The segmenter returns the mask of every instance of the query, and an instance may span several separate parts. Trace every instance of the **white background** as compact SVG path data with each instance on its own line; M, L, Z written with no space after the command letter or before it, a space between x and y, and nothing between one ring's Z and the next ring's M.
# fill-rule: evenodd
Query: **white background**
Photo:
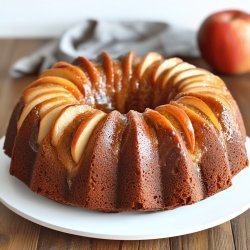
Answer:
M45 37L58 36L64 30L73 24L77 23L85 18L93 18L111 20L149 20L166 21L172 24L189 28L193 30L197 29L204 18L212 12L224 9L230 9L234 8L244 10L250 13L250 0L170 0L98 0L9 0L0 0L0 37Z

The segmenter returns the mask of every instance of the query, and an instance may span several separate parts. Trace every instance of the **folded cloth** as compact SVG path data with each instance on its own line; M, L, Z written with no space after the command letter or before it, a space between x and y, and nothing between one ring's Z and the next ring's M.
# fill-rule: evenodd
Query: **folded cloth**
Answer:
M175 55L184 56L198 56L199 54L196 44L195 32L180 28L171 26L166 23L160 22L133 21L126 22L104 21L86 20L69 29L58 39L50 42L30 55L22 58L15 62L11 69L10 73L13 78L18 78L28 74L40 72L49 67L55 62L61 60L71 62L75 58L79 56L83 56L89 59L95 58L103 51L108 52L112 57L116 57L129 51L135 51L137 54L142 55L150 51L158 52L167 57Z

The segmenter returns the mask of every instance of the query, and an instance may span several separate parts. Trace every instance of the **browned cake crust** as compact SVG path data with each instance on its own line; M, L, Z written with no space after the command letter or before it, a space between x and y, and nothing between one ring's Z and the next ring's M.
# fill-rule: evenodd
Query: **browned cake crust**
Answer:
M108 212L131 211L152 211L172 209L181 206L195 203L229 187L232 183L232 177L248 165L247 155L245 145L246 133L242 117L237 105L221 79L207 71L195 67L177 58L163 59L158 53L150 53L141 58L131 52L113 61L105 52L95 63L81 57L77 58L73 64L59 62L40 76L38 80L30 84L24 91L21 99L15 108L9 122L4 147L5 153L11 157L10 173L15 176L37 193L64 204Z
M22 101L19 101L16 105L14 109L10 119L8 128L6 134L6 136L3 149L4 149L6 156L7 154L10 158L12 155L12 150L14 146L16 136L17 132L17 122L21 114L22 108L23 110L23 105Z

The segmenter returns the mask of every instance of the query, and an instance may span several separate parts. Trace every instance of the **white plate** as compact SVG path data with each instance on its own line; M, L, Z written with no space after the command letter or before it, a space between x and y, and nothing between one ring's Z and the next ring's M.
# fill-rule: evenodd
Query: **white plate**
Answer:
M209 198L195 204L178 208L170 211L141 213L137 212L125 213L103 213L62 205L34 193L27 188L24 184L14 177L9 175L9 166L10 160L1 150L0 155L0 201L13 211L23 217L31 221L49 228L72 234L90 237L107 239L128 240L154 239L182 235L206 229L223 223L237 216L250 208L250 197L249 193L250 187L250 168L247 168L240 172L233 180L233 186ZM250 159L250 139L247 138L248 155ZM4 139L0 139L0 147L2 148Z

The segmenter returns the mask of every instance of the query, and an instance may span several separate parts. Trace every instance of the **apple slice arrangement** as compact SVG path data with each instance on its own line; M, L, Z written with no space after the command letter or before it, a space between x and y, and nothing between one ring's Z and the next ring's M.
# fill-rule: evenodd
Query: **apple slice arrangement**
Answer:
M83 57L76 58L74 65L63 62L58 62L50 69L41 74L40 78L31 84L23 91L22 100L24 106L17 124L18 131L26 118L33 109L38 110L39 117L39 128L37 140L38 144L42 143L43 139L50 133L52 145L56 148L65 130L77 119L82 120L72 133L72 141L70 149L71 157L76 164L80 162L88 141L95 128L113 108L123 113L135 107L142 109L156 107L156 111L168 119L173 126L182 134L191 152L195 151L195 138L194 129L188 114L193 112L201 117L219 132L221 128L220 121L223 117L217 117L214 102L221 109L229 110L230 114L233 109L230 94L226 89L222 80L207 71L184 62L179 58L172 58L163 60L162 56L156 53L148 53L142 60L131 51L127 56L115 61L111 60L108 54L104 52L99 62L95 64ZM82 114L88 114L85 119L81 118Z

